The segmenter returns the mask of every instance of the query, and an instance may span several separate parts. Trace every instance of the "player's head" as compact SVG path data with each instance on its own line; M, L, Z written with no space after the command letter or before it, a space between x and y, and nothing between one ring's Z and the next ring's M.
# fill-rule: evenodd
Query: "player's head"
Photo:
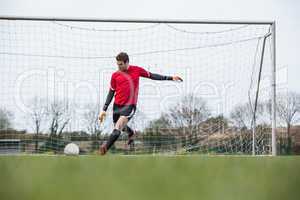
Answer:
M116 57L118 67L120 71L124 71L128 69L127 68L129 64L129 57L127 53L123 52L119 53Z

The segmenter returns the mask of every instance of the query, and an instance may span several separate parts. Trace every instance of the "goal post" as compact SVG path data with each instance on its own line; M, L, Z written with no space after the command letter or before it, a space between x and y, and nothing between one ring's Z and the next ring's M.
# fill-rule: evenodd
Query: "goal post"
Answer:
M275 156L277 155L276 138L276 25L275 20L272 24L271 28L272 32L272 95L271 99L272 101L272 155Z
M30 133L56 134L84 131L90 135L98 131L93 119L88 118L92 107L100 110L106 95L111 74L116 68L114 64L115 55L122 50L128 52L132 63L143 67L147 70L168 75L176 73L184 77L184 83L180 85L175 83L143 81L140 88L139 104L141 115L132 120L131 125L143 132L149 129L150 124L163 116L169 116L170 128L179 134L170 141L162 141L154 147L155 151L165 151L169 146L186 149L196 149L205 153L218 152L226 153L267 154L276 155L276 34L275 21L186 20L170 19L112 19L0 16L0 58L2 86L0 96L0 108L6 108L14 114L13 128L17 130L26 130ZM202 112L190 120L185 119L183 115L176 118L170 113L173 108L184 106L180 100L192 94L199 99L191 106L205 106L210 110L205 117ZM51 129L48 122L52 120L51 109L60 102L62 113L57 120L62 124L57 124L58 130ZM212 122L220 116L224 117L227 125L221 129L211 130L216 126ZM37 98L47 108L43 114L41 108L34 105L33 100ZM109 133L112 127L108 122L105 129ZM181 132L187 127L193 130L189 133ZM38 115L39 117L39 130L35 127ZM20 123L25 117L28 122ZM146 144L152 144L148 137ZM141 145L141 151L147 148ZM197 107L192 111L198 112ZM199 104L200 100L206 103Z

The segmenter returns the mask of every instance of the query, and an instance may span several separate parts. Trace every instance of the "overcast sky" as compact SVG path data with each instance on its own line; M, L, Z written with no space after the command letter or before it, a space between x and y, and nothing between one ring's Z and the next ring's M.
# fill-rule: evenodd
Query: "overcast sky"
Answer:
M139 0L122 1L112 0L107 1L95 0L53 0L49 1L33 0L0 0L0 15L35 16L62 17L120 18L130 18L173 19L196 19L200 20L204 19L247 20L276 20L277 24L277 68L287 67L288 73L284 70L279 70L280 74L278 76L288 77L288 87L292 90L300 91L299 85L300 61L297 57L300 51L300 11L300 1L294 0L250 0L246 1L238 0L224 0L220 1L214 0L205 1L197 0L186 1L180 0L147 0L149 1Z
M253 0L249 1L235 0L220 1L214 0L205 1L197 0L190 1L168 0L150 0L146 1L140 0L121 1L111 0L107 1L95 0L74 1L70 0L53 0L49 1L33 0L0 0L0 15L23 16L57 17L92 18L113 18L122 19L126 18L143 19L185 19L208 20L236 20L259 21L271 21L275 20L277 24L277 63L279 83L283 83L284 87L288 87L291 90L300 92L299 82L300 66L300 62L298 58L300 50L300 12L300 2L296 0Z

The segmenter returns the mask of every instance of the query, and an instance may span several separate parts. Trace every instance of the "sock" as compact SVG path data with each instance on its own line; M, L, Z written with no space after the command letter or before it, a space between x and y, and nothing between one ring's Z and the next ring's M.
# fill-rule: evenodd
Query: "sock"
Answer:
M114 129L111 135L110 135L108 140L106 144L107 150L111 147L118 138L120 136L121 132L120 130L116 129Z
M127 132L128 133L128 137L131 137L134 133L134 132L130 127L126 125L123 129L123 131Z

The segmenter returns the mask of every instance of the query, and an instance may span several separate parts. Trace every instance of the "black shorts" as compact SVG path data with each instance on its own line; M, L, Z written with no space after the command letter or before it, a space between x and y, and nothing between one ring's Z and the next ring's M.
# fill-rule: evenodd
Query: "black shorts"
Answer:
M135 113L136 109L136 105L121 105L113 104L113 123L116 123L118 120L120 116L123 116L127 117L128 121L132 118Z

